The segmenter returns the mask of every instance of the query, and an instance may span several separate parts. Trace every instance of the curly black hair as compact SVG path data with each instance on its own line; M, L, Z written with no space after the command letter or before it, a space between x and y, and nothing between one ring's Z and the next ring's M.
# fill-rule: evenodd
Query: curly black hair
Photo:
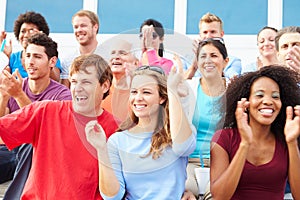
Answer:
M275 135L277 137L283 139L283 135L286 118L286 107L300 105L300 90L299 86L300 80L300 74L286 67L281 66L277 65L272 65L270 66L266 66L262 68L258 71L246 73L239 77L232 80L227 89L226 94L227 101L226 102L226 111L225 120L223 128L236 128L237 124L235 116L235 112L237 107L237 102L244 98L249 99L251 87L253 85L254 81L261 77L267 77L273 80L278 84L280 93L280 99L282 103L282 107L278 115L274 121L271 125L271 130Z
M28 38L28 44L34 44L39 46L43 46L45 48L45 52L47 55L48 59L49 59L55 56L56 57L58 57L57 43L54 41L48 36L44 33L37 33L32 36Z
M48 24L43 16L39 13L37 13L33 11L28 11L24 13L19 15L17 19L15 20L14 25L14 34L17 40L19 36L21 27L23 23L27 23L36 25L37 26L39 31L41 31L47 35L49 35L49 28Z

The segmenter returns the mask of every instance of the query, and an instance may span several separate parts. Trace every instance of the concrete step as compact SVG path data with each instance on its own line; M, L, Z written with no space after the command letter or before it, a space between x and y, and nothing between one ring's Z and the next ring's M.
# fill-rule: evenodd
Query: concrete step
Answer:
M11 181L10 181L0 184L0 200L2 200L4 196L5 192Z

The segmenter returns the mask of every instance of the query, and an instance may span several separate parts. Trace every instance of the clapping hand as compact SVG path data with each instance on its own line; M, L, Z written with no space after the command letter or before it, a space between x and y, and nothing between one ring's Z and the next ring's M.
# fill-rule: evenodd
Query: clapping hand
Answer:
M193 44L193 51L195 55L196 56L197 56L197 52L199 45L200 41L201 41L200 37L198 37L194 39Z
M240 134L241 138L241 143L251 144L252 140L253 137L251 128L248 122L248 116L247 111L249 107L249 103L246 98L242 98L239 102L238 100L236 111L235 113L237 124L238 130Z
M300 105L298 105L294 107L294 109L290 106L289 105L286 109L286 123L284 129L285 138L287 143L295 142L300 135Z
M12 52L12 41L10 40L4 44L3 45L4 40L6 40L7 33L4 31L3 30L0 34L0 46L4 45L3 47L3 51L8 58L9 58Z
M155 32L153 25L147 26L149 25L145 25L142 29L142 38L143 44L142 42L143 46L143 51L146 51L147 49L151 49L153 48L152 44L153 40L153 32Z
M7 70L3 70L1 76L1 81L0 90L4 90L6 93L15 98L17 98L23 91L22 86L23 80L17 68L11 75Z
M287 66L299 73L300 73L300 47L298 46L293 46L289 52L287 56L289 57L289 60L286 62Z

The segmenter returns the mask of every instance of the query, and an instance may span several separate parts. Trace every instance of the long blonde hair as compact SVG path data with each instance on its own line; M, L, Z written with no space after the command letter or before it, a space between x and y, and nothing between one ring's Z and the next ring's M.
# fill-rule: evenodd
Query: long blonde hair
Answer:
M172 145L172 141L170 132L169 111L169 107L167 91L167 77L149 69L135 71L133 77L137 75L145 75L149 76L153 78L157 81L158 87L159 96L163 99L165 99L164 103L159 106L157 125L153 133L151 141L151 147L149 153L145 157L149 156L151 153L153 159L159 158L165 148ZM123 131L132 128L138 124L139 118L130 109L128 118L120 125L118 131Z

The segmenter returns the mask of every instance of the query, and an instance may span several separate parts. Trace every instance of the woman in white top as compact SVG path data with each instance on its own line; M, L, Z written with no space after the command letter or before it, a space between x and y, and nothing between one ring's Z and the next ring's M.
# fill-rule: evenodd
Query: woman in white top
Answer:
M257 45L259 53L259 55L257 58L256 62L253 62L246 65L242 67L242 73L250 72L259 70L261 67L275 64L279 64L277 57L277 52L275 46L275 38L277 34L278 30L272 27L266 26L265 26L258 32L257 37Z

